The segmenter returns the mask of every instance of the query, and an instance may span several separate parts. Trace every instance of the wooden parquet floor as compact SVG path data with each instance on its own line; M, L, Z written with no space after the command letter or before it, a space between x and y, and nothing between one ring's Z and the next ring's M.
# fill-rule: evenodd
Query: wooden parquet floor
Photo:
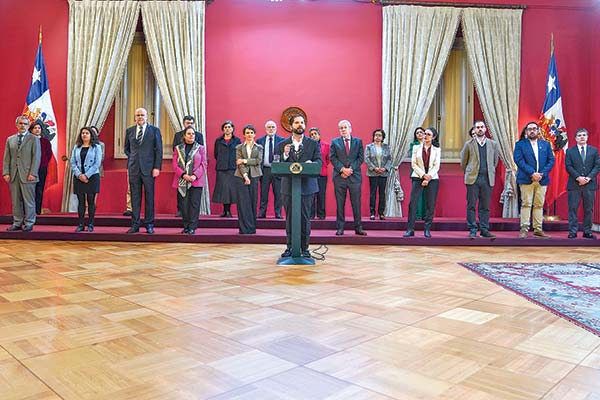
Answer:
M596 248L405 247L395 246L331 246L325 260L312 267L279 267L274 264L283 246L269 245L247 245L22 241L0 241L0 400L66 399L73 400L227 399L354 400L379 399L533 399L600 400L600 338L487 281L459 266L456 262L499 261L598 261L600 253Z

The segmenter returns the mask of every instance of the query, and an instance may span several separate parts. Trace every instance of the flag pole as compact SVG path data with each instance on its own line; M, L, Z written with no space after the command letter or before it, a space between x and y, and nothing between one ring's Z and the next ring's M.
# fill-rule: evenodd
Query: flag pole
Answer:
M39 30L39 44L43 43L42 42L42 26L40 23Z

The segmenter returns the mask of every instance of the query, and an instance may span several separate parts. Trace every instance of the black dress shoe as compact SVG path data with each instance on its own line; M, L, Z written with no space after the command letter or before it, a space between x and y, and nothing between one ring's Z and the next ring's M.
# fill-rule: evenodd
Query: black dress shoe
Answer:
M127 210L123 212L123 216L132 216L132 211L128 210Z
M181 233L186 234L188 233L188 229L186 228L184 228L181 232Z
M589 239L596 239L596 235L592 233L583 233L582 237Z
M361 229L363 228L358 228L360 229L356 229L355 232L356 235L365 236L367 236L367 233L366 232Z
M93 224L89 224L88 227L88 232L93 232L94 230L94 226Z
M266 218L266 214L260 214L256 217L259 219L263 219Z
M292 255L291 251L290 249L286 249L281 255L282 259L283 258L291 257Z
M232 216L231 212L229 211L226 212L226 217L227 217L231 218Z
M22 230L21 226L12 225L6 229L7 231L11 232L15 231L19 231Z
M381 220L385 220L385 216L383 215L379 215L379 219Z
M375 215L373 214L370 215L370 220L375 220Z
M147 225L146 228L146 232L149 234L154 234L155 230L154 232L154 226L152 225Z
M424 230L424 237L429 238L431 238L431 234L429 229L425 229L427 230Z
M80 232L84 231L84 226L85 225L81 224L77 226L75 230L75 232Z
M577 234L575 233L569 233L568 236L569 239L573 239L577 237Z
M480 236L485 238L494 239L496 238L496 236L492 234L488 231L481 231L480 234Z
M403 235L403 237L413 237L415 235L413 230L407 230Z
M138 233L139 231L139 227L135 226L133 226L126 232L129 233Z
M335 234L336 236L340 236L344 234L344 230L342 229L338 229Z
M28 225L23 227L23 232L31 232L33 229L33 225Z
M187 232L187 234L192 235L196 234L195 233L195 229L189 229Z
M323 220L327 217L323 216L318 216L317 218L320 220Z
M283 219L283 218L281 214L276 214L275 217L277 219Z
M470 231L469 236L468 234L469 239L473 239L477 238L477 231Z
M220 214L220 217L227 217L227 213L228 212L224 211Z
M312 258L312 257L309 251L307 250L303 250L301 253L301 257L306 258Z

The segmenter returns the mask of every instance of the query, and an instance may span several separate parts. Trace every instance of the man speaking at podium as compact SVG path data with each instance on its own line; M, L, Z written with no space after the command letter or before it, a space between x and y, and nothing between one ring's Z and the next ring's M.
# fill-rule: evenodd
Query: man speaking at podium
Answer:
M305 130L305 121L303 116L299 114L295 114L290 117L289 121L292 131L292 136L279 143L278 152L282 162L305 162L322 163L321 155L319 149L318 143L314 140L308 137L304 136ZM301 257L311 258L308 248L311 228L310 223L311 206L314 199L314 194L318 192L318 181L316 176L303 176L301 179L301 216L300 220L301 232ZM286 226L287 246L286 250L282 253L281 257L292 257L291 246L292 198L291 177L283 175L281 183L281 190L283 203L286 214Z

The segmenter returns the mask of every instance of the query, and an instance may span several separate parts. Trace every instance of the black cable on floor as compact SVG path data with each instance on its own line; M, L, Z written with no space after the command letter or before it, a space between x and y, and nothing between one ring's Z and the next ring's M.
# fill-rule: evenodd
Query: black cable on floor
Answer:
M311 251L312 255L312 256L315 260L319 260L322 261L326 259L325 255L328 251L328 247L324 244Z

